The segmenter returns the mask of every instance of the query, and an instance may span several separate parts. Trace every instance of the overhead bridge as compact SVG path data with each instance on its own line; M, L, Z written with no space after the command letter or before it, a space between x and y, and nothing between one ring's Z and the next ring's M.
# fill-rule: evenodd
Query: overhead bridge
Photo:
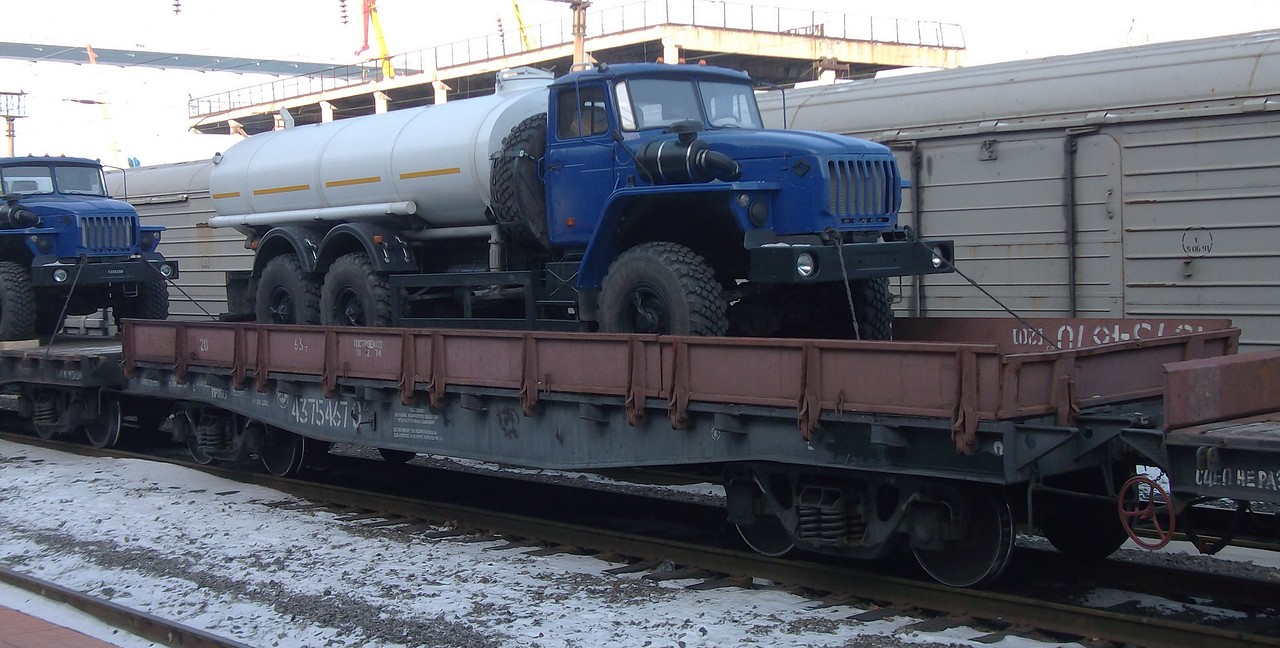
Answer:
M822 75L855 78L871 77L880 70L914 66L948 68L963 64L965 45L961 27L956 24L702 0L648 0L587 11L586 51L597 61L616 63L660 60L698 62L744 70L759 82L782 85L817 79ZM341 66L191 99L188 108L189 127L197 132L253 134L277 128L281 109L287 109L295 124L315 123L436 103L450 99L493 92L495 73L507 67L530 66L565 74L572 63L573 43L570 20L528 26L523 35L515 30L390 56L390 67L377 59L356 65Z

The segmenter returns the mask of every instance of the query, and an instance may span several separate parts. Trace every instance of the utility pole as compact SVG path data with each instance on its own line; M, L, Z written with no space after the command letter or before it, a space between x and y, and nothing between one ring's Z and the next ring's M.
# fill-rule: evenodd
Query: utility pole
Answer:
M0 115L6 120L6 135L8 142L8 156L12 158L15 154L16 131L15 126L16 119L26 117L25 108L25 92L0 92Z
M586 32L586 9L592 4L586 0L551 0L569 4L573 13L572 32L574 39L574 47L573 62L575 66L582 63L586 63L585 48L584 44Z

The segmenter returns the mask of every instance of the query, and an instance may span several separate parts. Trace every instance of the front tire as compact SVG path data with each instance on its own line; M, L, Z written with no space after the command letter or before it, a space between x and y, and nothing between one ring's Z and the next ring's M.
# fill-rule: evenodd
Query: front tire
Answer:
M300 263L294 255L282 255L272 259L267 263L258 282L255 312L257 322L273 324L317 324L320 320L319 310L320 286L304 274Z
M326 325L385 327L391 324L391 291L389 282L384 274L374 272L371 261L362 253L351 253L341 257L334 262L325 277L320 299L321 322Z
M0 262L0 340L25 340L35 336L35 300L28 270L15 262Z
M601 329L606 332L720 336L726 333L728 326L725 303L721 287L715 278L714 272L702 257L685 246L666 242L653 242L639 245L624 252L613 262L604 280L600 300Z

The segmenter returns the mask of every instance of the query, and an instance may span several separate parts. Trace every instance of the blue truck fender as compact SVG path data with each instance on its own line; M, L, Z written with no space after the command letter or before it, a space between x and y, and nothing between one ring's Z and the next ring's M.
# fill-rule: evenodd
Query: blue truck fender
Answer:
M781 184L774 182L714 182L706 183L662 186L659 190L649 186L624 188L614 192L603 208L601 218L585 251L579 270L577 285L578 290L599 290L611 264L623 250L618 249L615 236L627 207L634 201L660 193L666 195L674 193L725 193L727 201L732 200L728 194L745 192L751 194L781 190ZM732 211L740 227L744 230L751 228L746 209L733 204Z

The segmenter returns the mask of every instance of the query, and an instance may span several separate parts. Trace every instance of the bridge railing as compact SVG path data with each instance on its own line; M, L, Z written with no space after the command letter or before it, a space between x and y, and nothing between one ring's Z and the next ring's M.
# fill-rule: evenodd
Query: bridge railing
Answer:
M587 39L666 25L675 25L769 33L781 33L822 38L957 49L965 48L963 32L958 24L908 19L861 16L852 14L710 0L642 0L637 2L587 11ZM523 39L517 28L390 56L391 66L397 75L407 76L502 58L515 54L565 45L573 41L571 19L526 26ZM189 99L188 115L191 119L384 79L381 58ZM524 37L530 41L531 49L523 47Z

